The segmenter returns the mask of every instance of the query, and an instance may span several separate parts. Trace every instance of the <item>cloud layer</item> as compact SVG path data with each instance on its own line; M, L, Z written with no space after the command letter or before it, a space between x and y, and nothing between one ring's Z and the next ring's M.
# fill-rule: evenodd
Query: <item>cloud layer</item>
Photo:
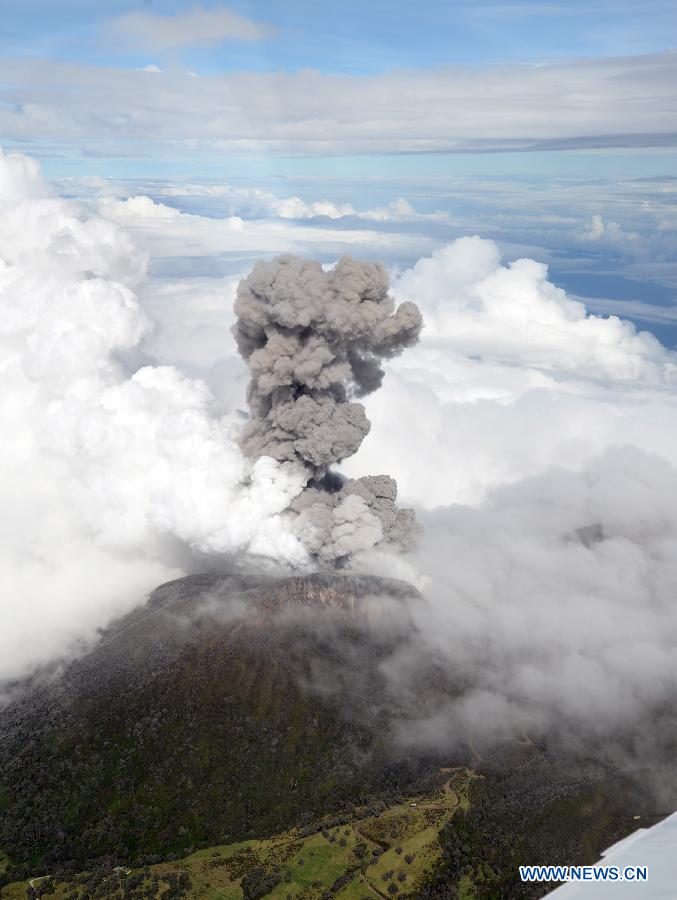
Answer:
M387 664L395 696L416 695L413 685L430 664L442 671L453 690L441 693L423 710L411 713L397 731L402 745L446 750L469 741L479 753L497 739L556 737L556 746L645 770L642 781L664 798L667 787L674 803L673 779L666 783L662 767L672 765L675 720L671 705L677 685L677 617L673 587L677 566L677 522L672 501L677 484L677 468L660 457L626 447L610 450L586 462L579 472L556 469L493 492L481 507L455 506L424 517L425 539L417 563L429 580L425 589L427 605L417 611L418 634L405 652Z
M8 141L49 141L53 148L69 146L69 152L118 156L126 142L142 142L151 151L232 152L381 153L552 148L666 146L675 144L677 54L668 53L623 58L587 59L519 66L451 67L428 71L396 71L380 75L358 76L330 75L307 70L290 73L230 73L194 78L187 71L173 69L164 73L91 67L45 61L37 68L33 60L1 61L0 130ZM556 115L544 115L544 110L556 110Z

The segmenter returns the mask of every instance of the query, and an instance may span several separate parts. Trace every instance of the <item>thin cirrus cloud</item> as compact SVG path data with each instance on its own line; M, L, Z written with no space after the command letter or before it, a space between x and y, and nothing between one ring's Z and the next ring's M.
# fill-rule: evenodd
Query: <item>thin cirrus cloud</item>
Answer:
M677 145L677 53L665 53L635 57L572 60L533 65L454 66L422 71L399 71L367 76L330 75L308 70L293 72L237 72L193 78L175 68L158 78L146 72L44 61L38 71L33 61L7 60L0 62L0 133L28 147L33 141L61 143L71 155L79 155L86 143L88 154L124 156L127 147L142 144L175 155L180 147L191 152L299 152L321 154L442 152L593 147L655 147Z
M215 46L226 41L260 41L270 36L274 30L272 26L243 17L223 6L209 9L197 6L190 10L169 15L146 12L134 12L120 16L108 21L105 28L108 35L128 45L160 51L167 51L190 46Z

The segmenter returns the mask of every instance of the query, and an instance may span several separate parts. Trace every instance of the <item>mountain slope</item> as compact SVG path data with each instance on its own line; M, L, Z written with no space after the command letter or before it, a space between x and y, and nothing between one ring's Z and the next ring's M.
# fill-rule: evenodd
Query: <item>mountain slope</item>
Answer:
M525 739L481 751L460 746L436 757L396 755L389 738L392 721L426 705L459 690L431 665L416 678L407 698L396 697L382 665L413 640L412 607L421 600L410 586L397 581L332 574L259 583L232 576L196 575L159 587L144 606L110 627L95 648L52 681L35 685L0 713L0 869L4 852L13 864L0 881L87 870L104 893L118 876L111 866L147 866L178 895L186 876L193 880L190 896L223 897L262 896L270 877L283 874L270 896L297 896L324 898L328 889L348 900L384 893L434 897L469 896L492 898L541 896L544 888L517 883L517 864L593 862L604 848L637 826L633 816L655 812L651 793L603 761L592 746L582 755L564 751L555 738L550 745ZM450 779L449 770L468 765L464 805L431 799ZM329 817L346 825L352 836L343 856L317 836ZM155 896L154 880L132 872L128 896ZM366 865L352 855L358 837L386 851ZM325 858L334 860L325 876L310 878L305 859L312 848L318 867ZM411 871L403 871L396 848L407 845L418 861ZM413 815L410 804L424 798L439 810ZM294 844L294 856L281 861L267 850ZM233 872L210 853L238 857ZM76 896L89 895L84 881ZM8 896L23 896L19 885Z
M372 598L388 596L388 615L415 591L403 583L335 575L317 575L258 586L240 579L196 575L156 590L145 607L112 626L92 653L72 664L56 682L39 686L0 714L0 844L14 860L78 865L106 854L134 860L140 855L183 851L202 844L257 836L397 790L419 776L419 763L391 760L381 736L383 728L379 661L388 648L369 617L385 614ZM387 645L405 637L388 632ZM359 668L359 686L351 679Z

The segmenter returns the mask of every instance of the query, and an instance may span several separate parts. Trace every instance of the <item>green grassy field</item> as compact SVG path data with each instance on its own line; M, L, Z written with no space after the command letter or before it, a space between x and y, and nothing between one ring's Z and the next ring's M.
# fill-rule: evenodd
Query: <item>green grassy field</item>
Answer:
M438 858L441 851L438 839L439 830L467 800L468 784L474 776L468 769L444 773L444 781L434 792L409 798L406 802L386 808L378 815L362 818L357 814L341 825L318 822L316 831L310 834L294 829L267 840L254 840L202 849L181 860L159 864L141 871L113 874L108 881L87 884L87 875L54 886L44 897L80 898L86 895L113 897L175 897L184 896L214 900L248 900L264 896L279 900L320 898L329 890L341 900L365 900L379 896L406 896L414 893ZM28 882L7 885L0 893L3 900L27 897ZM176 886L181 875L183 887ZM0 870L4 857L0 853Z

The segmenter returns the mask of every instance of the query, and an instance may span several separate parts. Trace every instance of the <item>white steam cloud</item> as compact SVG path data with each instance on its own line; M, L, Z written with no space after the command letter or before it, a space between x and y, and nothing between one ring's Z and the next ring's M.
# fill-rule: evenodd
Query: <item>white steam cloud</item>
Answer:
M307 563L308 553L279 516L307 482L302 466L263 458L249 463L238 449L231 420L213 415L207 386L169 366L141 366L129 364L150 326L134 293L145 277L147 262L115 225L63 200L50 198L36 166L21 155L0 156L0 298L2 471L0 501L3 510L0 564L3 574L3 620L0 632L0 680L18 677L34 666L70 649L73 643L137 601L159 581L180 574L176 543L202 553L258 555L296 566Z
M390 662L393 683L404 697L423 659L435 661L463 691L418 713L417 727L402 733L438 747L469 733L480 738L547 731L566 720L572 734L595 734L636 724L674 698L677 663L677 606L673 596L677 570L677 356L650 335L615 317L595 317L548 280L546 267L527 259L504 265L494 242L464 237L391 279L394 301L416 301L426 322L420 343L389 363L383 387L363 400L372 430L341 470L356 481L365 472L387 472L398 480L401 497L419 508L425 536L417 554L399 558L374 550L355 561L358 567L414 579L429 601L416 611L420 632L405 654ZM95 216L85 207L51 197L34 164L22 156L0 157L0 317L1 535L0 680L14 678L63 653L141 598L146 589L189 568L194 554L249 554L299 567L309 564L316 527L304 529L308 471L302 461L245 458L239 448L239 417L218 412L207 386L170 365L150 366L145 354L162 347L163 363L180 357L197 374L204 337L204 374L244 373L229 335L233 292L224 295L222 319L213 279L191 280L190 285L153 283L120 215L111 223L104 204ZM336 554L353 552L354 525L373 529L368 543L379 541L383 524L363 515L367 506L388 501L388 480L363 479L360 492L350 495L332 525ZM157 245L176 242L187 217L164 212L153 219ZM211 331L223 338L222 356L196 320L196 311L207 312ZM247 242L247 227L219 230L219 241ZM245 395L229 382L220 398L243 405ZM644 729L636 744L660 737L660 729ZM154 208L140 199L133 204L145 214Z
M662 809L674 805L674 698L677 687L677 607L673 590L677 573L677 469L662 459L628 447L611 450L587 463L580 473L555 469L496 491L480 507L447 507L423 517L424 535L415 565L426 574L425 603L415 609L417 631L407 645L384 665L394 700L405 711L394 729L400 747L444 751L469 746L481 756L502 740L546 740L559 751L597 758L637 776ZM417 686L422 683L441 686L428 691L423 704Z
M398 300L416 296L427 326L420 345L392 365L382 394L366 400L373 430L348 468L361 468L376 461L396 476L406 498L432 510L421 516L425 534L411 569L402 565L401 574L419 582L428 602L418 610L419 635L387 668L399 699L412 692L424 663L434 660L456 692L443 694L400 729L402 743L444 748L471 739L476 749L498 738L558 733L568 747L605 737L605 754L668 761L676 728L668 711L677 687L677 606L673 589L677 572L677 355L624 320L587 316L584 307L547 281L546 267L527 259L503 267L495 244L470 237L447 246L400 276L393 288Z

